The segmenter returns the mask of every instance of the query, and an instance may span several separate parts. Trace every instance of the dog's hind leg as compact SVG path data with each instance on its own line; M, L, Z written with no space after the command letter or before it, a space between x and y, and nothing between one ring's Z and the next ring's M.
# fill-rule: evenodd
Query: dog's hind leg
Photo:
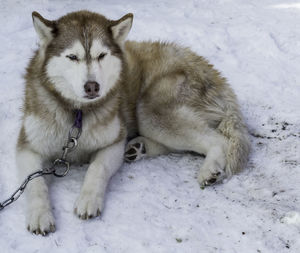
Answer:
M192 151L200 154L204 154L206 157L202 166L199 171L198 176L198 181L202 187L208 186L214 184L223 180L227 176L225 171L226 163L226 151L228 148L228 141L223 135L212 129L206 129L206 131L199 131L192 129L190 129L181 135L176 138L169 138L165 140L167 144L175 148L179 151Z
M54 218L52 214L51 209L50 202L48 196L48 188L44 178L40 177L36 178L29 183L25 191L26 198L27 218L27 229L32 233L45 235L50 232L55 232L55 227ZM21 149L17 151L16 158L19 174L20 180L24 180L28 175L36 171L41 170L42 164L42 159L40 155L34 152L29 149Z
M215 131L212 130L211 133L206 136L201 136L201 141L197 143L199 144L194 146L193 151L205 154L206 157L202 166L198 174L198 181L202 187L208 186L216 183L222 181L226 177L226 173L225 169L226 165L226 150L228 147L228 142L225 137Z
M176 135L172 130L166 129L158 131L153 127L148 129L147 133L157 142L163 143L163 147L167 147L166 150L179 151L192 151L200 154L204 154L206 157L198 175L198 180L201 186L207 186L222 181L227 176L226 171L226 153L228 149L228 139L216 129L209 128L208 126L203 126L203 128L200 123L198 128L196 123L193 127L187 128L183 126L181 129L178 129ZM184 123L188 121L180 121Z
M159 155L168 154L170 151L170 149L163 145L146 137L140 136L133 139L127 144L124 157L125 161L130 162L136 161L142 159L140 158L149 157L153 157Z

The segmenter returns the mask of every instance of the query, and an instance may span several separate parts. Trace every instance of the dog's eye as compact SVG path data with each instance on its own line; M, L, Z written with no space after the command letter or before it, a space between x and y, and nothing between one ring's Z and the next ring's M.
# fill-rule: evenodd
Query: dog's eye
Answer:
M71 55L67 55L66 57L73 61L78 61L79 60L77 56L73 54L69 54Z
M103 59L106 55L106 53L101 53L98 57L98 59L99 61Z

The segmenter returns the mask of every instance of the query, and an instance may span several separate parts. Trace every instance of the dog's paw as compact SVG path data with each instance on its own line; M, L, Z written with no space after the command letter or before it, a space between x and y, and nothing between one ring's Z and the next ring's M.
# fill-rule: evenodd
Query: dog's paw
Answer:
M81 193L76 202L75 203L74 210L75 216L76 214L79 218L84 220L93 218L94 217L100 216L102 211L103 205L104 200L100 197L96 197L94 193L88 192L84 192L86 193Z
M27 223L27 227L28 231L37 235L40 234L44 236L51 232L55 232L55 223L54 218L50 210L36 208L38 209L31 210L29 214L28 213Z
M143 142L135 142L134 139L132 143L132 141L127 144L125 153L124 157L125 161L130 162L136 161L141 159L142 158L146 156L146 150L145 146Z
M201 187L202 188L213 185L222 181L226 176L225 171L222 169L217 167L213 169L201 168L198 175L198 181Z

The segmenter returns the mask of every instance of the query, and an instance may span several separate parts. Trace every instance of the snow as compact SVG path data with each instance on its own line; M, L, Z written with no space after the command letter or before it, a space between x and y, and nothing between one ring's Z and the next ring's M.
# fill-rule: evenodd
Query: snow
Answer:
M55 19L68 12L83 9L87 9L101 13L112 19L116 19L129 12L135 13L134 22L129 38L133 40L161 40L174 41L182 45L189 46L200 55L204 56L227 77L238 97L251 134L252 153L246 169L223 184L201 190L195 178L198 168L203 163L203 158L190 155L173 154L124 165L110 182L106 197L106 206L102 217L87 221L80 221L73 213L73 204L79 192L86 166L74 169L63 179L53 179L50 192L58 231L46 237L32 235L25 230L24 197L0 213L0 240L1 252L114 252L186 252L190 253L206 252L211 253L300 252L299 227L300 205L300 52L300 1L268 0L232 0L140 1L136 0L90 1L16 1L0 0L0 74L1 78L0 91L0 201L9 196L17 188L16 169L14 159L16 142L21 120L21 108L24 89L24 82L22 75L36 45L37 37L32 26L31 12L35 10L50 19Z
M282 217L281 221L282 223L291 224L300 225L300 213L298 212L291 212L287 213L284 217Z

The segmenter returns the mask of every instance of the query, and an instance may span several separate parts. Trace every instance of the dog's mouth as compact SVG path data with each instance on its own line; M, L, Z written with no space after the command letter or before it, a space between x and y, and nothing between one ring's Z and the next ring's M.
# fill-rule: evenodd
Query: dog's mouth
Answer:
M100 96L98 95L87 95L83 97L89 99L91 100L96 98Z

